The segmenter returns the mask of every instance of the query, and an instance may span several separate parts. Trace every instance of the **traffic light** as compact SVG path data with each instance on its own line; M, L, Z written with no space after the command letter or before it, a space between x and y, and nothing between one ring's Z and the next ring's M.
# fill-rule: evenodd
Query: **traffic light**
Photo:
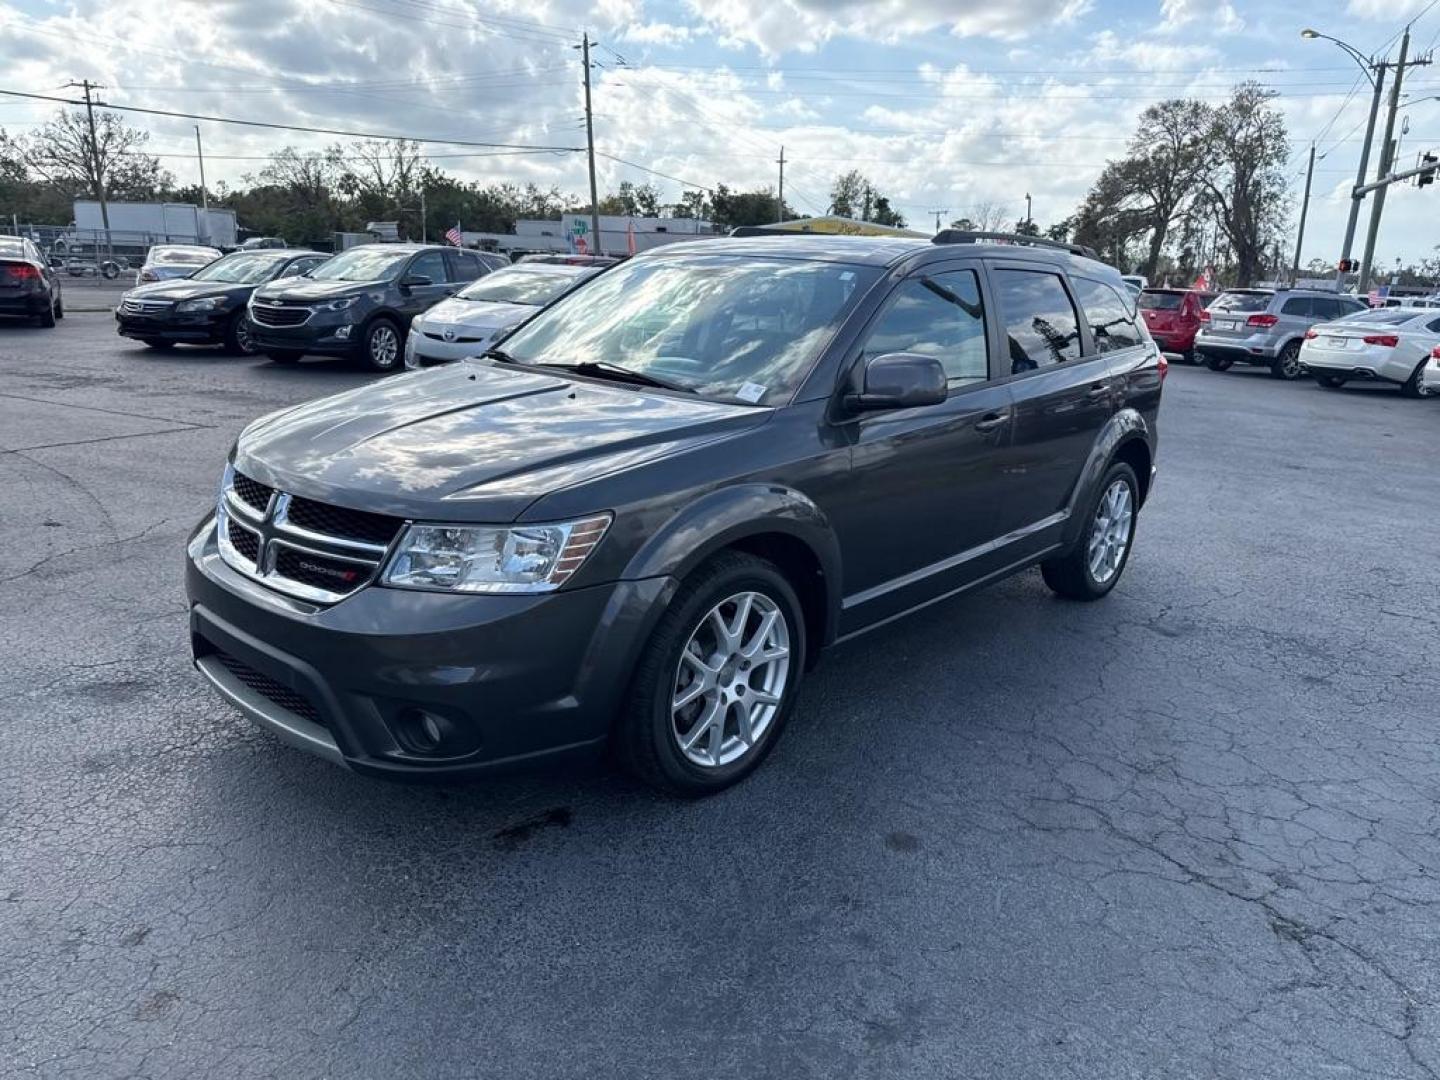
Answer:
M1353 272L1356 268L1355 260L1346 258L1339 261L1338 267L1338 271L1342 273L1348 273Z
M1417 186L1422 187L1435 182L1436 178L1436 170L1435 165L1439 159L1433 153L1425 152L1421 158L1420 166L1431 166L1417 176Z

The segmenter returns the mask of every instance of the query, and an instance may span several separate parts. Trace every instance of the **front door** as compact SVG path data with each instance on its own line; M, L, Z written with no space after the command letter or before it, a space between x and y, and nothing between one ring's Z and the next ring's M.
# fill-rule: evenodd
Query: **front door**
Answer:
M401 310L407 322L456 291L459 286L452 281L444 251L436 250L422 252L414 258L402 276L400 290ZM404 285L405 279L428 278L428 284Z
M852 420L851 496L836 513L845 570L843 634L958 587L979 573L986 560L974 558L995 535L996 510L1003 495L999 453L1009 437L1010 395L1007 387L993 383L986 307L978 263L956 262L918 272L898 284L862 338L857 364L870 357L902 351L939 357L949 378L948 400L930 407L861 414Z

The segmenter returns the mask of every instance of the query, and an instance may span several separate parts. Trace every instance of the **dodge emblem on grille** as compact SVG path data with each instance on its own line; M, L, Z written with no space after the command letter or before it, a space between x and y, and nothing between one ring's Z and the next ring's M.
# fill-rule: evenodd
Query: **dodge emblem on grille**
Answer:
M306 560L300 559L298 563L299 568L311 573L317 574L347 583L355 581L360 576L358 572L350 570L343 570L319 564Z

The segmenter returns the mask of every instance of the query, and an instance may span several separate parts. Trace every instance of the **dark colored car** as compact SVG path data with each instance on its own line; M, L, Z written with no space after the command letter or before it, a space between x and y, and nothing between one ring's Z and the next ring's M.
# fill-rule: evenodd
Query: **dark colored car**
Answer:
M331 258L326 254L300 250L257 250L234 252L208 264L189 277L142 285L125 293L115 310L118 333L160 350L168 350L178 344L221 345L238 354L247 355L256 352L247 311L250 295L262 283L303 276Z
M1141 291L1137 303L1152 337L1162 350L1180 355L1186 363L1196 364L1200 362L1195 349L1195 337L1202 323L1201 314L1217 294L1192 289L1148 288Z
M59 275L34 243L22 237L0 236L0 317L33 319L44 327L53 327L58 320L64 317L63 298Z
M293 363L306 354L338 355L358 359L376 371L389 372L401 366L406 336L413 318L488 272L489 264L476 252L441 246L404 244L370 244L353 247L333 257L304 280L276 282L256 289L249 306L256 346L278 363Z
M698 795L733 784L761 762L793 709L802 674L824 647L1037 563L1051 588L1068 598L1099 599L1120 579L1152 477L1164 360L1138 320L1117 272L1078 249L1020 238L1004 246L949 232L929 240L793 235L671 244L604 271L518 328L499 351L274 413L242 431L225 466L217 507L189 538L187 580L194 662L220 693L253 720L300 747L373 776L449 779L612 747L633 772L665 790Z

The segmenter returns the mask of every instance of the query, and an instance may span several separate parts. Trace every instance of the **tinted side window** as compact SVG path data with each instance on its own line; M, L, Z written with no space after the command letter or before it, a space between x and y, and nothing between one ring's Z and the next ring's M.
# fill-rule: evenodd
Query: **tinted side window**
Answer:
M483 269L478 259L468 252L449 252L449 257L453 265L454 270L452 280L468 283L482 277Z
M879 319L872 328L863 351L866 357L905 351L938 357L951 384L984 381L988 376L988 350L984 320L984 309L976 274L968 269L909 279L899 285Z
M1302 297L1293 297L1284 301L1281 310L1281 315L1297 317L1310 317L1312 313L1312 302L1310 298ZM1318 311L1313 314L1323 314Z
M1013 270L995 270L991 276L1007 338L1010 371L1018 373L1079 358L1081 352L1078 322L1074 307L1059 276L1049 272Z
M1129 307L1112 287L1102 282L1076 277L1071 279L1076 294L1090 327L1097 353L1104 353L1139 345L1143 339L1129 312Z
M419 276L428 278L434 284L444 283L448 280L444 253L439 251L430 251L422 254L415 258L407 272L407 276Z
M1431 332L1440 333L1440 318L1430 320L1426 325L1427 329Z

